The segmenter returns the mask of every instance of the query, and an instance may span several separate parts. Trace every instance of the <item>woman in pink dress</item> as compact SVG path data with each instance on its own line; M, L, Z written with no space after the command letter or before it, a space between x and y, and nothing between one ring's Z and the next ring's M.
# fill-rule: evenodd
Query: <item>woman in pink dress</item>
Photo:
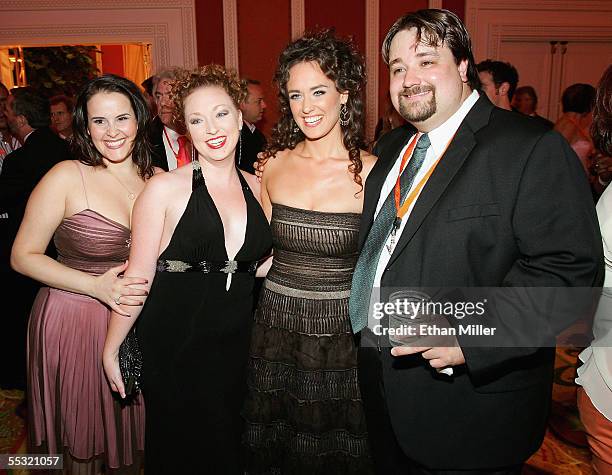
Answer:
M78 160L61 162L48 172L32 193L12 251L11 262L15 270L45 284L39 292L32 308L28 331L28 411L30 451L64 455L64 470L69 473L138 473L144 442L144 406L139 396L126 405L114 398L104 375L101 357L111 310L122 312L120 305L140 305L145 292L136 288L144 279L119 277L124 270L129 252L131 211L136 198L153 173L146 133L150 119L147 103L135 84L126 79L111 75L105 75L90 81L79 94L74 117L74 153ZM46 256L44 251L52 238L58 251L57 261Z

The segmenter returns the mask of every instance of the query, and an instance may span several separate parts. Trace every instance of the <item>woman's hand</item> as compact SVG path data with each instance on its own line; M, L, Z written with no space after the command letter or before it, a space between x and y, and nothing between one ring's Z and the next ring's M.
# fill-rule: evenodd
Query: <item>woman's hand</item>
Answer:
M126 397L125 391L125 387L120 370L118 356L118 348L114 351L105 347L102 356L104 370L112 391L118 392L122 399Z
M147 279L135 277L126 277L120 276L128 266L127 260L124 264L110 269L103 274L94 278L94 286L92 296L108 306L114 311L123 316L130 316L130 314L121 309L121 305L132 306L142 306L146 297L148 294L147 290L137 287L148 283Z
M256 175L258 181L261 183L265 167L269 157L264 158L263 156L263 152L261 152L257 154L257 159L254 164L255 175Z

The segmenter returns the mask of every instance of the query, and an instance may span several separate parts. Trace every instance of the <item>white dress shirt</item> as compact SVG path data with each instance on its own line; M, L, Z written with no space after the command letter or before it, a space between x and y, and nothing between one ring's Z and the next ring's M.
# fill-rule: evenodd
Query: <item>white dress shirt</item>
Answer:
M256 126L253 124L245 120L243 120L244 124L248 127L251 133L254 133Z
M428 133L431 144L427 151L423 164L414 179L410 189L406 196L414 189L430 168L443 153L467 114L480 96L477 91L473 91L453 115L437 128ZM393 190L400 170L401 160L410 142L400 151L400 152L382 187L375 215L375 219L389 193ZM380 287L381 279L387 265L391 257L393 249L389 253L390 236L380 255L374 281L374 288ZM417 196L402 219L401 224L396 233L395 242L397 244L418 198Z
M177 156L179 149L179 145L178 140L179 134L175 131L165 126L164 126L162 131L163 137L163 141L165 148L169 171L176 169L178 165L177 162ZM168 139L170 139L170 144L168 140Z
M604 286L592 327L594 338L590 346L580 353L579 358L584 364L577 369L576 383L582 386L589 397L593 405L603 416L612 422L612 188L608 187L601 196L596 207L603 243L605 266L605 277Z

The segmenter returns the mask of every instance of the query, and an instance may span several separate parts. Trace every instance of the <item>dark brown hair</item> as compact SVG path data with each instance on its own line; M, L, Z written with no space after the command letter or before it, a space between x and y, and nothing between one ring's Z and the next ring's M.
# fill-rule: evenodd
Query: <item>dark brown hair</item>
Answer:
M450 49L457 64L464 60L468 61L467 76L469 86L474 90L480 89L481 85L473 55L470 36L460 19L453 13L447 10L439 9L423 9L406 15L397 20L392 26L383 41L382 48L382 54L385 64L389 64L389 52L392 40L401 31L416 28L416 42L422 42L428 46L435 47L445 45Z
M596 90L592 85L583 83L576 83L566 88L562 95L562 112L573 112L581 114L584 114L592 111L596 95Z
M476 64L477 72L488 72L491 76L496 88L498 88L505 82L507 82L509 86L508 91L508 96L509 100L512 100L516 90L519 80L519 76L518 72L514 66L507 62L499 61L488 59Z
M608 156L612 156L612 64L606 70L600 80L596 94L595 105L593 109L593 121L591 131L595 147L602 153Z
M174 112L174 120L176 125L182 130L186 130L184 115L184 100L188 96L196 89L201 87L214 86L222 88L229 95L237 110L239 109L239 104L245 100L247 96L247 89L246 82L239 79L233 70L226 69L222 66L215 64L211 64L192 70L186 70L180 71L177 75L177 79L172 85L172 96L175 107Z
M137 165L139 176L144 179L151 177L153 173L153 167L151 161L151 146L148 139L151 119L147 103L140 90L134 83L125 78L111 74L105 74L86 83L78 95L76 101L73 118L73 137L71 144L73 155L81 162L87 165L106 167L102 156L93 143L88 131L88 114L87 105L92 96L101 92L108 93L115 92L123 95L128 98L135 113L137 124L137 132L133 142L131 157L133 162Z
M364 131L364 111L363 92L366 84L364 61L350 40L342 39L335 36L333 30L310 32L288 44L280 55L274 79L278 87L279 111L279 120L272 132L272 138L263 154L264 160L285 149L294 149L298 143L304 140L305 136L296 124L290 109L287 85L289 78L289 70L298 63L309 62L317 63L326 77L333 81L338 92L348 92L346 107L349 117L349 125L341 127L343 144L349 153L350 164L348 168L357 184L362 185L360 174L363 167L360 155L360 149L365 148Z

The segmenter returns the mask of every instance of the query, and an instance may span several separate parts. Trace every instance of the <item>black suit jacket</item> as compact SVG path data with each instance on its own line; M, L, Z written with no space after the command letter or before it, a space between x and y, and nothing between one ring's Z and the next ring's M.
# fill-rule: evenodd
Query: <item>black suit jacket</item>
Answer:
M3 283L3 293L13 299L12 310L9 318L5 319L0 339L0 360L5 361L0 368L0 384L5 387L25 387L26 333L28 315L40 283L17 273L10 268L10 254L13 242L22 220L30 194L42 177L57 163L71 158L67 142L45 127L34 130L26 140L23 146L6 156L0 176L0 213L8 213L8 218L0 218L0 276ZM47 248L47 255L54 258L56 253L52 241Z
M597 220L587 184L579 160L560 135L535 124L534 120L494 107L482 94L462 123L446 153L418 198L381 280L381 287L601 286L603 282L602 249ZM470 469L506 466L522 463L539 447L543 439L550 402L555 348L484 348L466 347L463 337L458 336L467 364L456 368L452 378L437 374L419 354L395 359L386 348L381 353L386 399L395 434L402 449L410 458L427 467L435 469ZM400 151L414 132L408 125L394 130L380 139L373 153L380 157L366 182L360 241L362 247L372 223L382 184ZM548 322L553 328L566 322Z
M249 173L254 174L254 164L257 159L257 154L263 150L266 144L266 139L262 132L256 128L252 133L246 124L243 124L240 137L241 143L236 147L235 158L236 163L240 169Z
M152 165L158 167L166 171L169 169L165 146L163 140L163 124L158 115L153 119L150 130L149 138L152 148Z
M35 129L26 140L23 146L6 156L0 176L0 213L8 213L8 222L10 226L10 233L13 238L21 222L30 193L43 176L57 163L71 158L67 141L60 138L47 127Z

